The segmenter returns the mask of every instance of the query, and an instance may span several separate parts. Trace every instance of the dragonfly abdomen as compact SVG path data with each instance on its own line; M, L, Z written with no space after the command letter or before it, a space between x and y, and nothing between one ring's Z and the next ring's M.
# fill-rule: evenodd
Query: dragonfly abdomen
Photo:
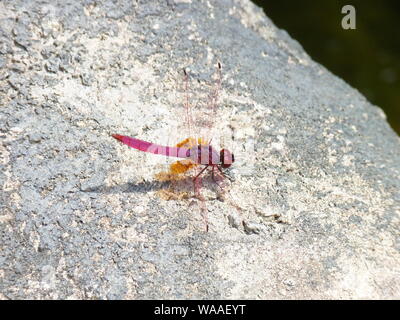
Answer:
M122 135L116 134L111 135L116 139L129 146L137 150L150 153L182 158L187 158L190 154L190 149L186 148L178 147L173 147L163 146L148 142L138 139Z

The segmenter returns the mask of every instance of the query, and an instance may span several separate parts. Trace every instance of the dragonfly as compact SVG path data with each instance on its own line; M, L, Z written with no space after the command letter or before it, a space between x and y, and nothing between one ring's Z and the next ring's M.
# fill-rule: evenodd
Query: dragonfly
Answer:
M165 146L125 135L117 134L112 134L112 137L124 144L139 151L169 157L173 157L183 159L175 162L170 165L169 173L171 176L185 173L196 167L204 166L193 178L194 192L196 196L201 199L200 189L201 181L201 177L207 169L211 169L212 177L213 181L219 186L218 182L215 178L216 174L221 175L224 179L226 176L224 170L232 166L235 160L234 154L226 148L222 148L219 152L211 145L212 138L208 141L204 138L197 138L191 137L191 133L193 124L192 113L188 97L186 97L185 107L186 111L186 124L190 137L185 139L174 146ZM210 105L213 113L215 113L215 106L218 95L221 77L219 77L216 88L212 96ZM184 69L184 73L186 86L185 90L187 91L188 75ZM212 114L209 123L213 123L215 114ZM222 64L218 63L219 76ZM206 222L206 229L208 232L208 222Z
M164 146L127 136L118 134L112 134L112 137L126 145L137 150L150 153L172 157L181 158L192 161L185 165L181 162L177 162L180 164L173 164L171 169L173 172L182 173L190 169L195 164L200 165L204 165L204 168L193 178L195 185L197 180L206 169L210 167L212 168L212 176L214 180L214 170L217 169L223 176L224 174L223 169L229 168L233 163L235 161L234 154L227 149L223 148L218 152L213 148L211 144L206 144L200 143L189 148L178 146L172 147L168 146ZM180 143L180 145L189 144L193 144L189 138ZM177 169L178 166L183 166L182 170Z

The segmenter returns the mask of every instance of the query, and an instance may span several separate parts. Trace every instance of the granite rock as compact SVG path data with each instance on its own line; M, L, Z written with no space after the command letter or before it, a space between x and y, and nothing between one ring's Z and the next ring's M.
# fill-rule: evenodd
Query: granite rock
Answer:
M382 110L368 102L359 92L312 60L297 42L275 26L262 10L247 0L195 1L81 1L17 0L0 2L0 214L0 299L222 299L226 298L255 299L348 299L400 299L400 139L389 126ZM190 181L163 182L154 176L166 165L166 158L136 151L118 143L109 134L120 133L162 144L174 144L185 137L183 67L191 77L188 91L195 115L209 115L208 95L214 92L217 61L222 64L222 80L217 107L205 121L213 119L213 144L234 150L236 159L222 190L206 175L203 179L204 202L194 198ZM209 231L205 232L204 214L208 216Z

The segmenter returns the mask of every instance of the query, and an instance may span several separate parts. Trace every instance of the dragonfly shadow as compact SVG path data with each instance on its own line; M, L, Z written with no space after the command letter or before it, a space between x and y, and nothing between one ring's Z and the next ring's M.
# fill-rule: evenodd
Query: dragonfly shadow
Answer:
M104 185L81 187L79 191L87 193L111 194L132 193L138 193L143 194L152 191L168 190L179 193L182 192L194 192L194 184L193 177L189 176L182 177L175 179L169 179L164 176L160 176L161 180L156 179L148 181L134 182L129 182L112 186ZM202 188L215 189L218 185L215 180L213 182L211 175L204 175L202 178Z
M85 188L82 192L93 193L111 194L130 193L146 193L150 191L155 191L160 190L168 186L168 182L148 181L145 181L137 183L131 183L129 182L124 184L111 186L107 186L103 185L92 187Z

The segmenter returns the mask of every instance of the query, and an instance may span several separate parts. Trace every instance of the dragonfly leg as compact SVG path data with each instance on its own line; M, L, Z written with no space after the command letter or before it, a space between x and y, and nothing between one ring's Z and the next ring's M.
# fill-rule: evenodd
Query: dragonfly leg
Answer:
M217 167L223 177L226 178L225 174L224 173L219 165L217 165Z
M222 190L222 188L219 183L215 177L214 172L216 166L217 168L221 173L222 174L222 178L224 178L225 177L221 169L218 165L213 165L212 178L213 180L220 189Z
M232 181L232 178L228 175L223 172L220 166L217 165L217 167L223 177L228 179L228 180Z
M216 180L214 172L215 168L216 167L221 173L223 178L224 177L225 177L222 171L218 165L213 165L212 176L213 181L218 185L218 181Z
M205 204L205 200L201 195L199 190L200 189L196 190L196 185L200 176L209 166L210 165L206 165L196 176L193 180L194 182L194 191L196 196L198 196L198 199L201 200L201 207L200 205L201 210L201 214L203 218L204 219L206 232L210 231L209 230L208 217L207 209Z
M205 168L202 169L196 176L193 180L194 182L194 191L196 195L196 183L200 175L207 169L209 165L206 165Z
M194 180L198 180L197 179L209 166L210 165L206 165L205 168L202 169L196 176L193 180L196 181Z

